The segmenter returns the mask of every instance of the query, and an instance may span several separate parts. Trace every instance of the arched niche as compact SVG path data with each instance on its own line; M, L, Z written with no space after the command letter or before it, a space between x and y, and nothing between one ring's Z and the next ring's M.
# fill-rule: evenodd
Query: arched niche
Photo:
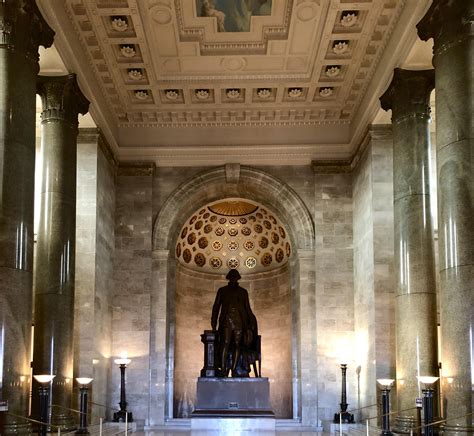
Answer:
M237 197L252 200L277 211L288 232L292 242L293 254L289 263L289 272L292 301L292 418L301 420L303 425L316 425L317 417L314 407L317 403L315 370L316 366L316 356L314 316L315 311L314 244L314 226L309 210L294 190L282 181L261 170L245 166L227 165L202 172L183 183L171 194L156 217L153 234L153 274L151 304L150 365L150 413L149 426L160 425L173 418L174 348L174 312L177 265L174 250L180 230L188 216L198 208L219 199Z

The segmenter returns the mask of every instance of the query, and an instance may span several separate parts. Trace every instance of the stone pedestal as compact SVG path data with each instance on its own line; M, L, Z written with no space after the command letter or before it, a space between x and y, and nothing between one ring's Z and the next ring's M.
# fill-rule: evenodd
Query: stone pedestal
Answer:
M217 335L215 331L209 330L205 330L203 334L201 334L201 341L204 345L204 366L201 370L201 377L216 377L218 369L216 366L215 361L216 345Z
M193 418L208 417L240 417L244 418L257 417L265 417L274 418L269 399L269 383L268 378L237 378L199 377L197 384L197 393L196 408L192 415Z

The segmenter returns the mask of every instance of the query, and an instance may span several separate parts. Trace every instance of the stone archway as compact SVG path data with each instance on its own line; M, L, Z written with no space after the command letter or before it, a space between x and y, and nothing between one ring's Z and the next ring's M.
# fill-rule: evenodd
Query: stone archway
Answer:
M231 164L202 172L186 181L171 194L158 214L154 224L151 309L150 364L151 377L150 392L150 426L162 424L173 417L173 398L174 328L173 324L175 277L176 263L174 259L174 248L179 231L187 218L196 208L213 201L229 197L238 197L251 199L279 212L281 218L285 223L290 235L294 249L290 263L293 300L293 324L295 328L292 350L294 358L293 375L293 418L301 419L303 425L315 425L317 418L314 408L317 403L315 370L316 366L315 331L311 322L314 318L315 309L314 304L315 283L314 272L314 224L310 213L301 198L284 182L261 170L236 164Z
M206 171L190 179L177 188L168 199L155 220L153 236L153 250L169 250L173 245L173 236L182 224L182 220L186 217L198 206L221 198L233 197L251 198L279 212L282 218L290 228L295 239L295 248L311 251L314 247L314 225L309 211L304 203L292 188L275 177L261 170L250 167L231 164Z

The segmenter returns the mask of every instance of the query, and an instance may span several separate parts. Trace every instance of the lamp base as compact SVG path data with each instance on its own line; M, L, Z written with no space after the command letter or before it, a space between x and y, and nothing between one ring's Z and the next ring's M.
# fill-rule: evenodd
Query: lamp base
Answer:
M91 433L87 430L89 429L79 429L74 433L77 434L89 434Z
M133 417L132 412L128 412L125 410L121 410L119 411L114 413L113 420L115 422L125 422L127 416L127 420L129 423L133 422Z
M338 424L341 420L342 422L343 423L347 423L351 424L355 423L354 419L354 415L346 411L338 413L335 413L334 418L334 423Z

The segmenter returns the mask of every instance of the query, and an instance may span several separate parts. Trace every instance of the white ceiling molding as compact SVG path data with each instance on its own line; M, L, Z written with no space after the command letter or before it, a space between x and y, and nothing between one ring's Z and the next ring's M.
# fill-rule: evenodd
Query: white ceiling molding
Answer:
M55 44L68 70L76 73L82 90L92 103L90 113L120 160L153 160L158 165L219 164L233 162L268 164L307 164L316 159L349 159L355 154L369 123L373 121L379 107L378 99L388 83L393 69L405 60L416 39L416 24L428 6L429 0L367 0L361 1L273 0L270 13L252 17L247 32L226 31L213 16L200 16L195 0L38 0L39 8L56 33Z

